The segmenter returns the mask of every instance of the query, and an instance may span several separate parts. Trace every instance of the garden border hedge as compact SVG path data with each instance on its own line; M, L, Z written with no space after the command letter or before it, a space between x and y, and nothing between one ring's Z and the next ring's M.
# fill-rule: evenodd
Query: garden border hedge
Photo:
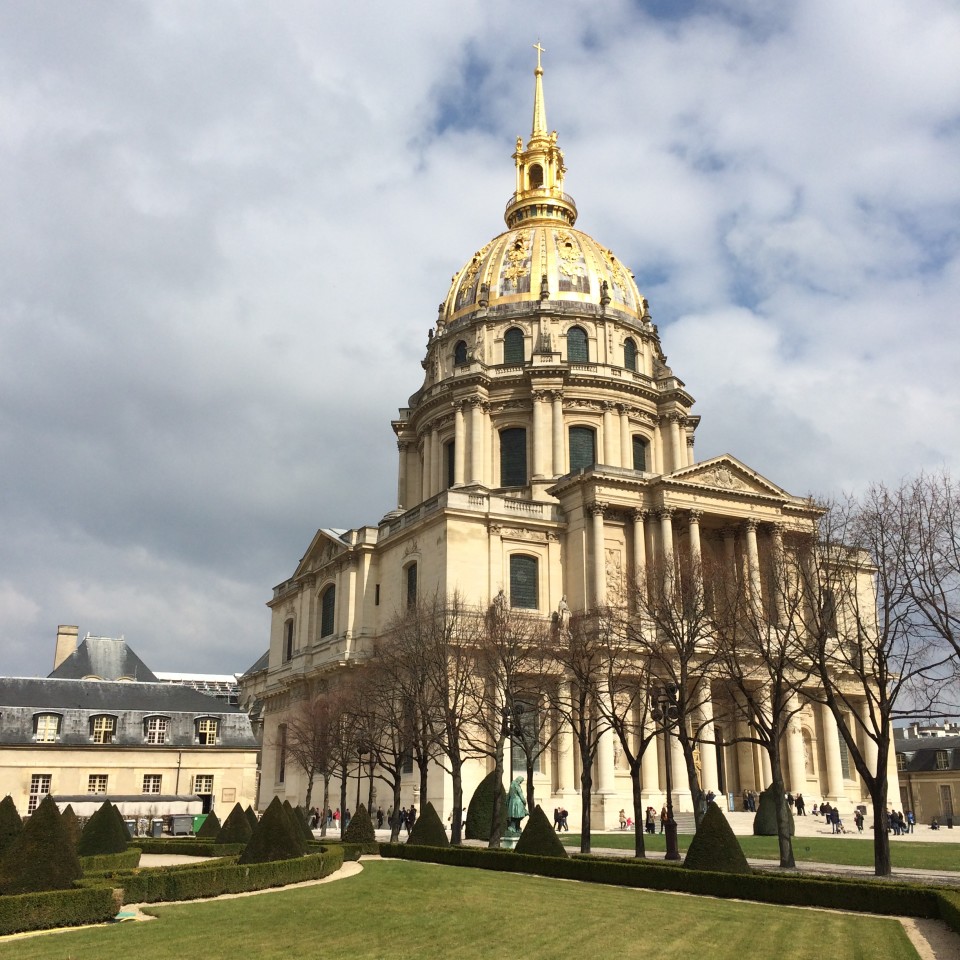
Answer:
M105 885L83 889L63 890L0 896L0 936L34 930L102 923L112 920L120 909L119 892Z
M737 876L664 865L658 862L579 856L566 860L472 847L437 848L385 843L380 845L383 857L530 874L595 883L678 892L782 905L809 906L887 915L942 919L956 932L960 932L960 892L936 887L856 879L777 875L765 872Z
M147 854L160 854L219 857L235 856L243 851L245 844L238 843L228 844L218 844L212 840L197 840L192 838L176 839L136 838L130 845L138 848Z
M133 869L139 866L141 854L141 848L133 847L121 853L93 855L79 857L81 866L85 874L89 872L100 872L119 869Z

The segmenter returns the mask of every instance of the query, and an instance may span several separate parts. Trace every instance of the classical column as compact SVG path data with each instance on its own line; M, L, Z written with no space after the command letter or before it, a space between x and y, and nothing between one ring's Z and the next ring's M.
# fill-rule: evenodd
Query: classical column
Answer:
M548 474L546 465L548 445L548 433L545 418L546 393L541 390L533 391L532 398L531 425L532 429L532 475L536 478L542 478Z
M615 763L614 734L612 730L608 728L600 734L597 749L597 757L598 793L602 795L609 795L616 793L615 782ZM610 694L608 689L601 689L600 696L605 700L605 709L610 709Z
M736 749L738 769L738 779L741 792L756 789L757 785L756 769L754 761L753 743L744 739L752 734L749 725L744 718L738 718L735 725L737 740Z
M771 579L771 588L773 592L774 612L777 624L783 625L787 617L786 600L785 594L786 586L784 581L785 571L783 536L783 524L776 523L771 526L771 540L773 559L773 575Z
M465 481L466 447L466 434L464 413L463 409L464 405L463 401L457 401L453 404L455 411L454 417L455 427L454 450L454 486L462 486Z
M673 537L673 508L665 507L659 511L658 516L660 520L661 536L661 553L660 560L662 564L663 587L666 595L672 595L673 589L674 548Z
M603 606L606 602L606 575L604 529L604 511L607 504L596 501L587 505L587 511L591 518L591 538L593 558L593 583L594 605L598 607Z
M552 448L553 457L552 476L560 476L566 473L566 461L564 447L564 428L562 404L562 394L559 390L552 394Z
M868 735L866 731L874 731L875 727L870 717L870 705L865 697L858 705L858 714L863 728L860 737L863 757L872 775L877 775L878 757L877 741ZM894 796L892 802L897 803L898 797ZM891 754L893 751L893 741L891 737Z
M695 700L700 717L699 746L701 765L701 787L704 792L711 791L719 793L717 750L715 739L714 712L710 679L703 676L698 682L696 690Z
M629 415L626 405L618 405L620 433L620 465L627 468L632 469L634 465L633 460L632 438L630 430Z
M430 495L430 486L432 475L432 445L430 441L430 435L428 431L422 438L422 457L421 480L421 501L428 499Z
M654 473L662 475L665 471L664 458L665 440L663 426L664 418L660 417L654 420L653 440L651 444L651 449L652 469Z
M702 598L703 591L702 550L701 546L700 521L704 512L698 510L691 510L689 514L689 521L688 532L690 549L691 573L695 581L695 593L698 598Z
M821 723L823 732L824 750L826 762L826 791L827 799L833 802L844 797L844 782L839 742L839 733L834 715L827 704L820 704L820 711Z
M613 414L615 406L612 402L606 401L603 404L602 416L603 432L603 461L606 465L619 466L620 462L616 452L616 437L613 425Z
M673 799L677 810L689 809L690 787L689 778L682 747L679 739L674 729L670 738L670 742L673 782Z
M669 427L671 442L671 470L675 471L684 465L681 459L680 418L675 415L669 416Z
M431 433L433 473L432 493L436 494L443 490L445 485L443 455L443 450L440 438L439 428L435 428Z
M471 427L470 450L470 476L469 483L474 484L479 484L483 482L484 441L483 430L483 400L479 397L470 398L471 410L470 423Z
M806 766L800 714L800 701L798 696L794 694L789 698L788 709L791 715L787 728L786 741L789 772L788 788L791 793L806 792Z
M562 720L558 720L560 727L557 737L558 755L557 784L557 793L561 795L570 792L575 792L574 741L570 726ZM558 692L560 701L570 703L571 688L570 680L560 680Z
M763 746L758 744L757 749L759 754L762 773L762 788L766 789L772 784L772 767L768 750Z
M759 606L762 602L762 596L759 557L756 533L758 524L756 520L751 518L745 522L746 542L749 578L752 600Z
M402 441L398 440L397 445L399 458L397 505L399 509L403 509L407 501L407 451L410 444L406 441Z
M632 512L633 526L634 571L634 581L636 588L641 594L639 598L642 603L647 598L646 581L646 570L647 566L646 549L645 520L647 516L647 510L636 509Z
M659 794L661 790L658 755L659 737L653 736L649 741L646 749L641 758L641 794L644 801L648 801L655 795ZM643 736L648 737L654 732L654 725L652 719L648 716L644 719Z
M694 444L694 435L691 433L687 435L686 441L687 465L691 466L695 463Z

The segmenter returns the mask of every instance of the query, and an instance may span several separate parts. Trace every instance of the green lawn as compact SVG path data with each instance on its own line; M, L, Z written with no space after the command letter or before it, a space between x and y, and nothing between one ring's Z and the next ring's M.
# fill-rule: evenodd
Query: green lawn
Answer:
M362 874L333 883L230 900L151 908L159 920L42 936L0 944L0 956L22 960L182 960L186 958L280 960L321 957L325 960L429 960L433 958L473 960L509 955L528 960L591 957L685 960L706 954L713 960L741 960L758 952L785 960L919 960L899 923L894 920L682 896L402 861L367 861Z
M844 836L801 837L793 839L795 860L855 866L873 866L873 840L865 834L863 838ZM960 844L947 843L899 842L891 836L891 859L894 867L939 870L960 871ZM777 837L737 836L746 857L780 861ZM634 849L634 838L631 830L621 833L593 835L591 848L595 853L603 848ZM664 852L664 837L660 834L645 837L647 850ZM563 834L564 845L579 847L580 837L577 833ZM693 836L680 834L678 841L681 852L685 851Z

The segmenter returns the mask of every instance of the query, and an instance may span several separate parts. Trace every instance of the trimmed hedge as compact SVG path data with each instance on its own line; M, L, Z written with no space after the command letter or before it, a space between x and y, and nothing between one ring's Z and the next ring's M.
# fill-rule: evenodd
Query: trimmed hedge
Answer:
M210 811L206 816L199 830L195 835L198 839L211 840L215 841L221 829L221 823L218 816L214 811Z
M118 869L133 869L138 867L142 851L139 847L132 847L123 853L85 856L79 858L81 867L84 873L106 871Z
M449 847L449 840L444 827L436 811L431 802L427 802L421 813L410 832L407 843L414 845L424 845L434 847Z
M66 808L61 813L61 820L68 837L74 849L78 846L81 830L79 820L74 811L72 805L68 804Z
M726 818L716 803L711 802L689 847L683 864L687 869L704 870L735 874L750 874L752 870L735 835Z
M82 874L81 866L74 846L63 823L58 807L52 796L48 794L41 802L5 853L0 864L0 889L5 894L18 894L69 889Z
M469 847L430 848L396 844L381 844L381 856L536 875L629 887L677 891L699 895L732 898L784 905L811 906L881 914L941 918L940 891L934 888L844 879L829 879L759 873L738 876L733 881L729 874L692 870L679 866L654 865L642 860L609 859L579 856L566 860Z
M960 891L952 890L939 890L938 894L940 910L940 919L944 921L954 932L960 934Z
M253 810L252 806L248 805L245 812L252 831L255 829L259 821L255 811Z
M11 796L7 794L0 803L0 857L8 849L22 829L22 819Z
M558 835L547 818L539 803L530 815L513 851L518 854L565 858L569 856Z
M275 796L261 818L241 856L241 861L246 864L261 863L297 858L304 854L306 842L296 822L294 814L288 804L284 806Z
M372 843L376 841L375 830L366 807L361 802L344 833L343 840L348 843Z
M130 839L130 833L118 811L110 801L105 801L93 814L83 829L77 845L78 855L85 856L119 853L127 849Z
M61 927L103 923L113 919L120 908L120 892L104 886L94 888L53 891L0 897L0 936L21 932Z
M776 813L776 808L779 798L772 784L759 794L759 806L754 818L753 829L753 834L759 836L778 836ZM794 816L788 803L786 807L789 829L789 834L792 838L795 834Z
M217 845L232 844L245 844L250 838L252 834L252 828L241 805L237 802L225 820L216 838Z
M360 843L344 842L338 839L325 839L321 841L317 840L312 841L307 844L307 853L316 852L330 846L342 847L344 854L344 861L359 861L360 857L364 855L378 856L380 852L380 844L376 841Z
M491 771L478 785L469 802L464 825L464 839L489 841L491 833L494 793L498 786L501 794L500 818L500 834L505 831L507 824L507 795L502 784L502 779L498 782L496 771Z
M191 838L172 838L168 839L148 838L136 838L131 844L146 854L157 854L195 856L222 857L235 856L242 852L245 845L240 843L219 844L213 841L204 841Z
M224 862L208 865L190 865L185 868L169 867L143 871L127 876L114 876L110 882L122 885L123 903L158 902L198 899L279 886L322 878L339 870L343 863L343 850L330 847L320 853L292 859L243 865L231 862Z

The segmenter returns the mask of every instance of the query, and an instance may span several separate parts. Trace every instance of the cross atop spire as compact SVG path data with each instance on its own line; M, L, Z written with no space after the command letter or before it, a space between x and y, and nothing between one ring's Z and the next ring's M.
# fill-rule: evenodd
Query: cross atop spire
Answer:
M541 63L541 56L545 49L541 45L538 38L538 43L532 46L537 52L537 66L535 70L535 97L531 138L547 136L547 126L542 81L543 71Z
M538 38L537 43L533 47L537 52L538 59L537 64L537 70L542 70L541 61L541 54L547 51L542 47Z

